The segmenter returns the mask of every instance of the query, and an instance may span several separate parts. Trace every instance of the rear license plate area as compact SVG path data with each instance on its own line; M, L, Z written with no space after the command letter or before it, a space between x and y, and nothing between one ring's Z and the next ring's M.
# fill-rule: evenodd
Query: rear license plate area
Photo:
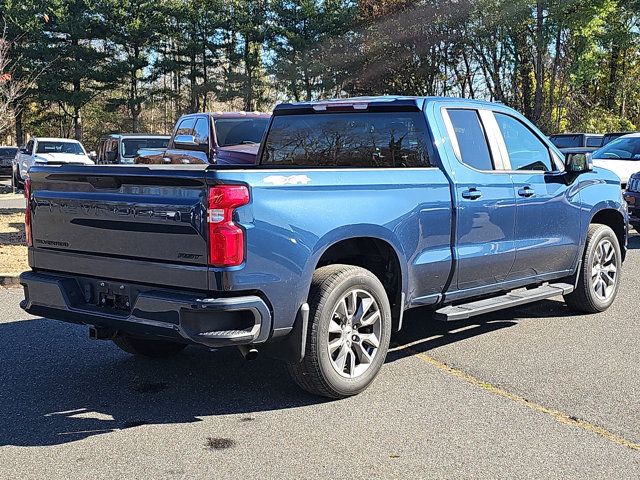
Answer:
M98 307L111 310L126 311L130 311L131 307L131 293L128 286L120 283L108 282L101 281L96 284L96 298Z

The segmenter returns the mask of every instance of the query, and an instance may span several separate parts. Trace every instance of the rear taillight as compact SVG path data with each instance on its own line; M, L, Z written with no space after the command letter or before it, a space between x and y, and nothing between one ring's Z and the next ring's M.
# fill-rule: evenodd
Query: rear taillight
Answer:
M31 228L31 214L32 216L30 200L31 194L31 181L28 177L24 182L25 209L25 233L27 246L33 246Z
M233 222L233 212L235 208L245 205L249 202L249 192L247 186L231 185L218 185L209 189L208 208L209 240L209 263L214 266L223 267L237 266L243 263L245 251L245 233L243 229Z

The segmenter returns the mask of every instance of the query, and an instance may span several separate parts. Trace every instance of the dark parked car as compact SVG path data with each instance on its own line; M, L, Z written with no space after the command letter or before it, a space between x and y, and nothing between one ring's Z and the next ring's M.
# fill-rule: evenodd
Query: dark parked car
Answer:
M567 133L565 134L557 134L549 136L549 139L564 153L586 153L594 151L602 146L603 136L602 134L583 133Z
M142 152L135 162L141 164L211 164L255 164L260 142L268 126L271 115L266 113L254 112L217 112L213 113L202 113L185 115L179 119L167 149L159 152Z
M624 193L624 197L628 205L629 217L629 222L638 233L640 233L640 173L634 173L630 178L628 182L626 191Z
M604 312L616 299L626 247L627 215L618 177L605 169L593 169L585 154L580 162L563 158L550 141L523 116L501 104L459 99L404 97L373 97L277 106L254 167L206 164L178 166L34 166L26 186L26 232L31 270L20 276L26 295L20 306L31 314L90 326L91 338L110 340L129 353L151 356L172 356L191 343L208 347L237 346L250 359L260 352L285 360L295 382L314 394L337 398L356 394L368 387L384 364L392 331L401 329L406 309L430 306L438 320L455 321L560 295L577 312Z
M139 155L139 151L143 149L148 152L155 152L164 151L167 147L171 136L167 135L143 134L137 133L135 134L112 134L104 136L101 140L96 151L96 156L95 160L97 164L133 164L135 158Z
M15 157L18 151L18 147L14 146L0 146L0 175L5 176L11 176L12 172L12 164Z

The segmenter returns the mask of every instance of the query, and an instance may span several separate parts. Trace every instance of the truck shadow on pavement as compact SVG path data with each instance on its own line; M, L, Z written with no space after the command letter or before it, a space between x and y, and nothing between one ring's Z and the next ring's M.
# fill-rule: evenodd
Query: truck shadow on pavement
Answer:
M31 446L57 445L119 430L147 424L172 424L198 422L205 416L237 414L240 421L252 420L251 413L312 405L327 401L299 390L289 378L283 363L263 357L253 362L244 361L235 348L222 349L213 353L203 348L191 347L172 359L155 360L131 356L121 351L110 342L95 342L88 340L86 328L45 319L0 323L0 445ZM439 346L515 325L517 318L571 315L564 303L547 301L527 309L523 308L450 324L429 321L431 316L429 310L419 309L407 313L403 330L392 338L392 344L411 344L410 348L391 351L387 361L392 362Z
M424 353L436 348L474 337L517 325L518 320L528 318L538 318L573 317L580 315L568 308L564 302L556 300L543 300L532 304L491 313L461 321L449 322L441 322L430 319L430 311L422 308L406 311L402 330L391 337L391 350L387 357L387 363L420 353Z

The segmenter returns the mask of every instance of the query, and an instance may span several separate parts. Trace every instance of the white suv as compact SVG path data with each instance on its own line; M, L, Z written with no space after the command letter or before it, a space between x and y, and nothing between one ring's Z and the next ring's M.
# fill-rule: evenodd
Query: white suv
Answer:
M25 146L21 148L15 157L13 171L13 181L16 186L21 185L28 176L28 171L31 166L38 165L76 164L91 165L95 164L88 156L82 144L76 140L57 138L32 138Z

